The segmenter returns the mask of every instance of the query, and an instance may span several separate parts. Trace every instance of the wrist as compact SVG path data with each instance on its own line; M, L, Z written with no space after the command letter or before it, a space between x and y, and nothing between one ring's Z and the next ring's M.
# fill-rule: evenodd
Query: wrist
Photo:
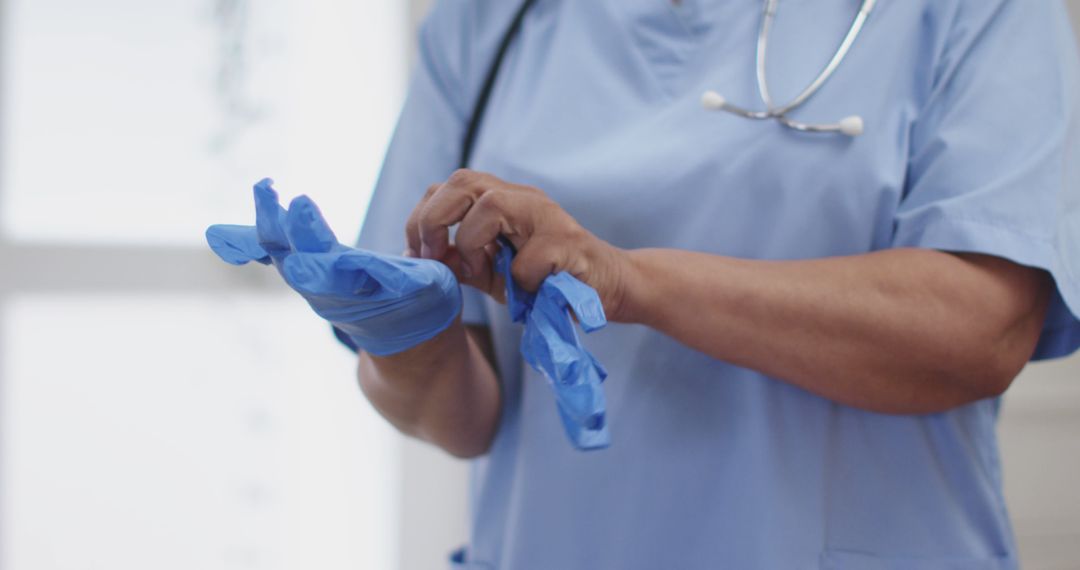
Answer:
M448 326L430 338L403 350L387 354L377 354L365 351L375 366L384 372L390 372L389 376L399 376L403 373L407 373L411 376L415 373L429 373L436 369L448 366L456 355L462 354L467 346L466 330L458 314Z
M622 259L616 303L611 316L611 321L633 324L649 324L649 309L652 305L652 288L656 286L654 280L649 277L653 274L648 270L649 249L636 249L632 250L620 250Z

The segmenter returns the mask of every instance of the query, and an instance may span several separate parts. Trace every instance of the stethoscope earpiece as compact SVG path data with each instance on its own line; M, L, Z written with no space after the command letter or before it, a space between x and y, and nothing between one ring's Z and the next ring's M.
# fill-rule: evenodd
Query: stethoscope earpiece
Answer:
M854 115L844 118L839 123L839 131L843 134L850 137L856 137L862 135L864 132L864 122L861 116Z
M726 103L726 99L721 95L715 91L710 90L705 92L704 92L701 98L701 105L707 110L715 111L724 110Z
M725 98L715 91L710 90L703 93L701 99L701 104L704 109L711 111L725 111L749 119L775 119L788 128L803 132L828 133L838 133L853 138L862 135L866 129L863 118L857 115L849 116L834 124L807 124L795 121L786 116L776 115L765 112L755 112L747 111L729 104Z

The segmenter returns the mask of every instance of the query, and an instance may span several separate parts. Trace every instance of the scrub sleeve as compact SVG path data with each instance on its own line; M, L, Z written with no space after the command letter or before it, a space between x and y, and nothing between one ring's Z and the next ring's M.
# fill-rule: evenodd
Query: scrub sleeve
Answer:
M926 102L912 131L907 190L895 218L893 246L988 254L1049 272L1056 288L1033 360L1065 356L1080 347L1080 189L1080 166L1075 159L1080 141L1076 52L1065 12L1048 19L1045 10L1063 12L1059 3L1040 3L1037 9L1026 2L1001 2L999 8L952 32ZM1047 21L1067 29L1045 31Z

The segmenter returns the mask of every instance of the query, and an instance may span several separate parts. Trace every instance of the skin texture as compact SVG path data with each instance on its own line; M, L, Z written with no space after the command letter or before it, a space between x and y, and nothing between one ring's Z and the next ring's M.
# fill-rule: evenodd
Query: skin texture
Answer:
M408 254L444 261L461 280L501 300L503 285L491 268L497 235L507 236L519 251L511 269L514 279L532 292L548 274L565 270L597 290L610 321L648 325L712 357L762 372L842 404L887 414L923 414L939 412L1003 393L1026 363L1038 340L1051 289L1047 273L991 256L920 249L894 249L860 255L801 261L753 261L685 251L660 249L620 250L589 233L539 189L507 183L491 175L463 170L429 189L407 222ZM361 356L361 384L376 407L401 430L431 442L458 456L482 455L492 442L500 409L498 379L490 363L490 339L457 323L434 340L394 357ZM449 240L449 228L460 223L453 245Z
M501 406L499 385L486 348L492 346L487 330L463 326L458 318L453 325L429 341L398 354L382 358L361 352L359 363L359 379L362 390L383 417L403 433L429 442L458 457L474 457L485 453L494 435Z

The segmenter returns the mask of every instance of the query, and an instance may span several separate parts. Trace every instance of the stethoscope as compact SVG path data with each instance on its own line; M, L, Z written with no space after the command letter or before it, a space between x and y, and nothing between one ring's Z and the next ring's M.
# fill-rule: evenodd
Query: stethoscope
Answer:
M705 109L725 111L748 119L761 120L775 120L786 127L797 131L817 133L838 133L853 137L860 135L864 132L864 120L858 115L849 116L833 124L816 124L799 122L787 116L793 111L801 107L824 86L847 56L875 6L877 0L863 0L851 26L833 57L807 88L788 104L778 107L772 99L768 86L766 63L769 39L779 0L764 0L763 16L757 42L756 61L756 71L759 94L766 107L765 111L752 111L732 104L716 91L706 91L701 98ZM469 165L474 144L496 80L510 44L519 33L525 16L536 0L524 0L503 37L482 86L466 129L459 164L463 169Z
M708 110L722 110L748 119L763 120L773 119L785 126L797 131L820 133L839 133L852 137L861 135L864 130L864 122L861 116L853 115L831 124L814 124L800 122L790 118L788 114L801 106L817 93L830 78L846 57L875 6L877 0L863 0L853 22L835 54L824 68L805 90L788 104L781 106L775 105L769 90L767 76L767 55L770 32L776 16L778 0L765 0L764 12L757 42L756 61L756 73L759 94L766 107L766 111L752 111L732 104L716 91L706 91L702 97L702 105Z

